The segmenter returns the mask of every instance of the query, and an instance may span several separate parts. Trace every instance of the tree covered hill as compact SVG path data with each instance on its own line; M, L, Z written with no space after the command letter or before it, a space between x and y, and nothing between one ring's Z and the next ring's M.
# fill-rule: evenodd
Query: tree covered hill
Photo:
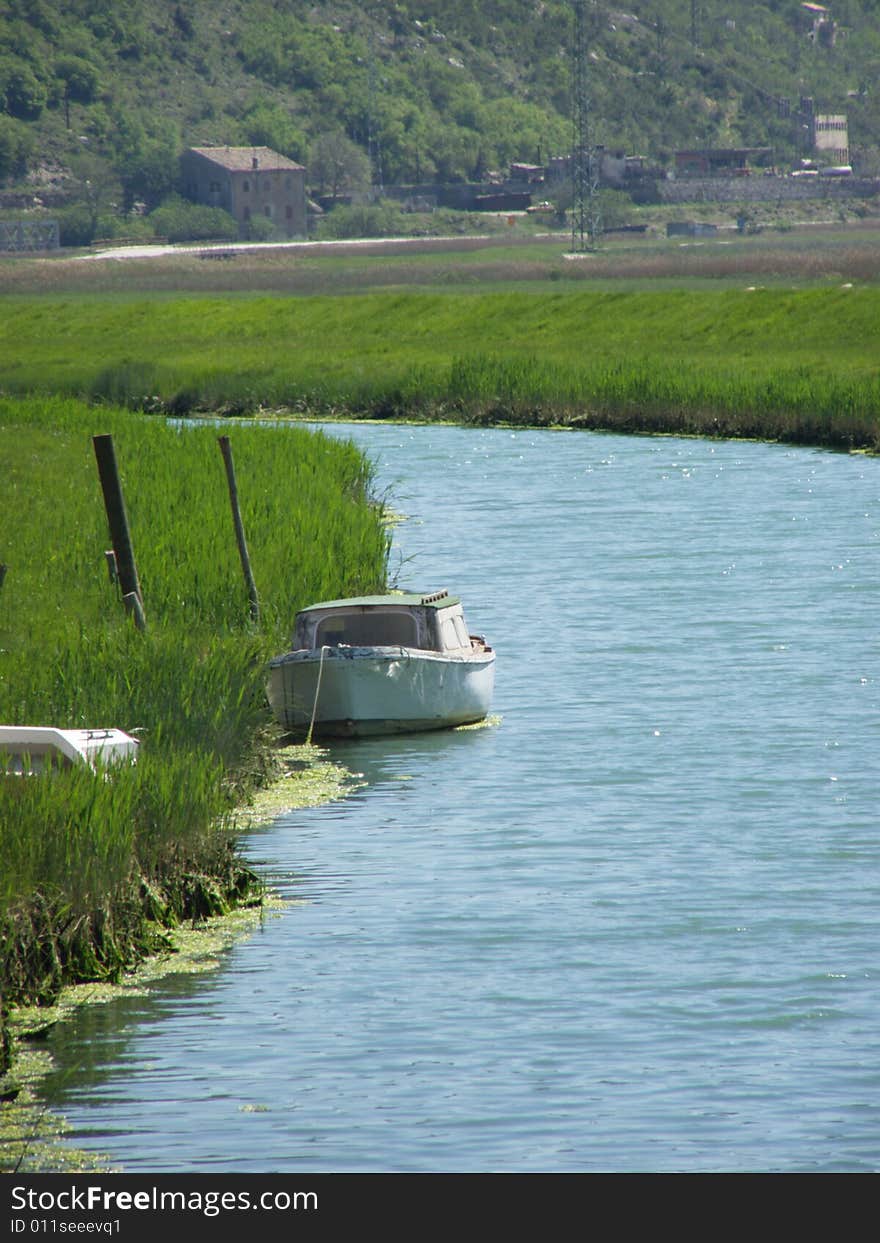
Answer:
M177 154L188 145L267 145L311 167L328 136L353 144L371 161L374 183L477 180L516 161L540 163L571 148L574 4L556 0L314 0L1 0L0 5L0 179L7 188L28 185L80 194L112 191L120 203L154 206L175 188ZM771 146L781 164L801 154L797 107L806 95L821 112L847 113L852 164L865 174L880 174L880 0L835 0L823 11L795 0L633 0L625 10L596 0L584 0L587 80L595 142L663 164L679 148L694 146Z

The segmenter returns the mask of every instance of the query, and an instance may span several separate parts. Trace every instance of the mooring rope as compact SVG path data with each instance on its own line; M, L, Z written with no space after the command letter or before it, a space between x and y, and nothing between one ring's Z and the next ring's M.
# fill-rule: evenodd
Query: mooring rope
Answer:
M316 717L318 701L320 691L325 653L328 649L327 645L322 645L319 665L319 669L310 723L306 739L306 745L311 745L314 725Z

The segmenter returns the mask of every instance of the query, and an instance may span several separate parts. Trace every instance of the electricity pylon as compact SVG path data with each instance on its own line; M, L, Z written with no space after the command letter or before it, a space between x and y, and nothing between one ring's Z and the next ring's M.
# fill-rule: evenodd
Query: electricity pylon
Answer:
M572 250L577 251L592 250L596 248L601 230L601 221L598 195L599 185L599 162L592 135L592 115L587 62L587 44L584 0L575 0L574 8L575 26L573 101L573 120L574 136L572 160L573 206L572 229Z

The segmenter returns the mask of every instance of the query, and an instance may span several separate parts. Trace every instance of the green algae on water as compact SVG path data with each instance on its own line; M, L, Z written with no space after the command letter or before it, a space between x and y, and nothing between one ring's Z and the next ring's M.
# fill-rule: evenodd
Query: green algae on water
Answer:
M280 748L276 754L281 770L279 777L269 786L256 792L249 803L236 812L235 821L239 828L252 828L268 824L279 816L290 811L317 806L343 798L363 785L357 776L331 760L327 750L315 744L305 743L298 745Z

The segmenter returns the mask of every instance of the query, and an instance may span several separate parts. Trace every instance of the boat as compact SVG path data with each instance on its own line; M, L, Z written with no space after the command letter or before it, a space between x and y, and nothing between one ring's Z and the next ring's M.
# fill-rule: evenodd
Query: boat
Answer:
M48 727L0 725L0 774L28 775L54 768L85 764L95 768L136 760L138 740L116 728L72 729Z
M292 735L350 738L451 728L484 720L489 715L494 689L495 653L482 636L469 634L460 599L441 589L430 594L404 593L350 598L314 604L297 613L291 649L269 661L267 696L276 720Z

